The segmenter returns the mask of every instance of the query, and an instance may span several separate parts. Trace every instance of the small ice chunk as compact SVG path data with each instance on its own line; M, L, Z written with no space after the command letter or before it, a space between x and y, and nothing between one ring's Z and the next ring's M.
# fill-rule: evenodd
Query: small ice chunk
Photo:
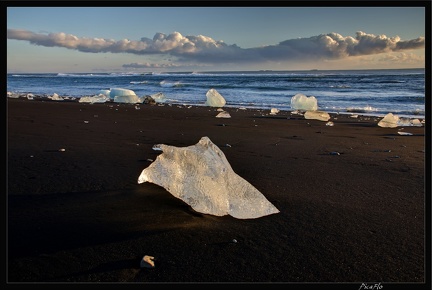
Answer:
M317 100L314 96L307 97L306 95L299 93L298 93L291 98L291 108L297 110L301 110L305 111L309 110L310 111L314 111L318 109Z
M153 148L164 152L157 156L156 160L143 170L138 178L138 183L150 182L163 187L174 196L182 200L192 207L195 211L216 216L223 216L228 214L239 219L252 219L272 214L279 213L278 209L266 199L264 195L256 188L234 172L223 152L207 137L202 137L197 144L186 147L178 147L162 144L156 144Z
M106 97L110 98L110 90L104 89L102 90L100 90L98 95L101 94L105 95Z
M56 93L55 92L52 96L48 96L49 99L56 101L63 101L64 99Z
M272 115L277 115L275 114L279 113L279 109L275 108L271 108L270 113Z
M225 111L222 111L216 115L216 118L231 118L231 114L230 116L229 112Z
M322 121L327 121L330 119L330 115L326 112L320 111L311 111L309 110L305 112L304 117L306 119L314 119Z
M394 128L398 126L398 122L399 118L397 115L393 115L392 113L389 113L383 117L378 123L378 126L383 127L390 128Z
M421 121L418 119L411 119L411 126L423 127L421 126L423 126Z
M398 119L397 124L399 126L415 126L422 127L422 125L419 119L413 119L402 117Z
M162 103L166 101L166 96L161 92L157 92L159 93L156 93L149 96L157 103Z
M7 92L7 97L10 98L18 98L21 96L19 94L10 92Z
M153 146L152 149L156 151L162 151L161 144L157 144Z
M221 94L214 89L212 88L213 89L209 89L206 94L207 99L205 103L205 105L212 107L223 107L226 103L226 101Z
M414 135L412 133L399 131L398 132L399 135L409 136Z
M141 259L140 266L142 268L154 268L155 266L154 262L154 258L155 257L146 255Z
M99 95L89 96L84 96L79 99L79 102L82 103L92 103L90 104L97 103L104 103L110 100L105 94L100 93Z

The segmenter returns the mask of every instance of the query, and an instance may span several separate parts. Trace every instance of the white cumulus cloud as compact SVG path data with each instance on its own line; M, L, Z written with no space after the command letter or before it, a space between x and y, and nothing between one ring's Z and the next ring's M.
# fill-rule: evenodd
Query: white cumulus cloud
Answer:
M360 31L356 33L355 37L349 36L343 36L335 32L304 38L291 39L282 41L278 44L244 49L234 44L230 45L203 35L193 36L184 36L177 31L170 34L156 33L152 39L144 37L139 40L130 40L126 39L118 40L99 38L81 38L71 34L59 33L42 34L24 30L14 29L7 29L7 39L27 41L35 45L50 47L62 47L83 52L100 53L108 52L113 53L128 53L140 55L153 54L165 54L178 57L179 62L183 60L210 63L247 62L301 60L319 59L323 60L340 59L352 56L370 55L416 49L425 48L425 37L403 41L398 36L390 37L383 35L368 34Z

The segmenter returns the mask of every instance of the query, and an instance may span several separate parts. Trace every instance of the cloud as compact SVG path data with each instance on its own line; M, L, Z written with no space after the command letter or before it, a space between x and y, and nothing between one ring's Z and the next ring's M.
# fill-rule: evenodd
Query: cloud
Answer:
M424 62L425 61L425 57L424 56L420 56L412 53L408 53L402 52L403 53L391 54L385 55L377 59L377 61L385 63L387 63L391 62L401 64L399 63L412 64L416 64L420 62Z
M276 62L294 60L298 61L305 60L329 60L346 58L352 56L372 55L389 52L417 49L425 47L425 38L421 37L403 42L398 36L392 37L381 35L366 34L360 31L356 33L355 37L347 36L346 37L334 32L311 37L286 40L274 45L243 49L234 44L230 45L203 35L193 36L184 36L177 31L170 34L156 33L152 39L143 37L139 40L130 40L126 39L118 40L98 38L80 38L74 35L62 33L39 34L30 31L14 29L7 29L7 39L28 41L32 44L49 47L62 47L89 53L128 53L140 55L163 54L177 57L177 61L194 61L208 63L226 63L272 61ZM131 67L139 64L130 64Z
M133 69L142 68L172 68L179 67L179 65L171 63L167 64L154 63L150 63L146 62L147 63L135 63L123 64L122 67L127 68L135 68Z
M151 63L147 62L143 63L138 63L134 62L136 63L123 64L122 67L124 68L139 69L148 68L153 69L153 68L157 69L162 68L179 68L196 67L197 65L179 64L173 63ZM203 67L206 65L198 65L199 66Z

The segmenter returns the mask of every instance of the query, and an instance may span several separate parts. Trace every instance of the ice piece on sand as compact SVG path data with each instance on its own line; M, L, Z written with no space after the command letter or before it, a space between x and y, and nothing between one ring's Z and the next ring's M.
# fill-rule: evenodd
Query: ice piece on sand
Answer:
M110 96L110 90L102 89L104 90L100 90L99 93L99 94L103 94L107 97L109 98Z
M7 97L10 98L18 98L21 96L19 94L10 92L7 92Z
M326 112L320 111L306 111L304 115L304 118L307 119L314 119L322 121L327 121L330 119L330 115Z
M422 125L419 119L412 119L404 117L402 117L397 120L397 125L400 126L416 126L421 127Z
M275 114L279 113L279 109L275 108L271 108L270 115L277 115Z
M117 96L123 96L136 95L136 93L132 90L120 88L111 88L110 91L110 98L114 99Z
M149 96L157 103L162 103L166 101L166 96L161 92L157 92L159 93L156 93Z
M279 213L278 209L266 199L264 195L244 179L235 173L221 150L207 137L202 137L197 144L185 147L178 147L162 144L155 145L152 149L164 151L149 166L142 171L138 179L138 183L150 182L163 187L174 196L182 200L192 207L197 212L219 216L230 215L239 219L252 219L272 214Z
M222 111L216 115L216 118L231 118L231 114L230 116L229 112L225 111Z
M153 262L154 258L155 257L146 255L141 259L140 266L141 268L145 268L143 267L149 268L153 268L155 267L154 260Z
M410 122L411 126L423 127L421 126L423 126L420 120L418 119L411 119Z
M389 113L383 117L378 123L378 126L383 127L390 128L394 128L398 126L398 122L399 118L397 115L393 115L392 113Z
M318 109L317 100L314 96L307 97L306 95L299 93L298 93L291 98L291 108L293 109L306 111L308 110L313 111Z
M134 103L132 104L138 103L142 103L144 99L137 96L133 90L126 89L120 88L111 88L110 91L110 98L114 100L115 103Z
M113 101L116 103L133 103L131 104L142 103L143 101L143 99L138 97L137 95L123 95L121 96L115 96Z
M49 99L57 101L63 101L64 99L56 93L55 92L52 96L48 96Z
M226 100L224 99L222 95L219 94L216 90L212 88L213 89L209 89L206 94L207 99L205 103L205 105L213 107L222 107L226 104Z
M400 135L407 136L411 136L414 134L407 132L398 131L399 136Z
M84 96L79 99L79 102L82 103L104 103L110 100L105 94L100 93L99 95L91 96Z

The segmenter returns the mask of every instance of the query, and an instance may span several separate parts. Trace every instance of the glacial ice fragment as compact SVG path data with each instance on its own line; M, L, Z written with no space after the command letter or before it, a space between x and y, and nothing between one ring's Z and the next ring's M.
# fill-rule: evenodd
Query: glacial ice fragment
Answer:
M110 100L105 94L100 93L99 95L89 96L84 96L79 99L79 102L82 103L92 103L90 104L97 103L104 103Z
M413 134L408 132L404 132L398 131L398 134L404 136L412 136Z
M48 96L49 99L56 101L62 101L64 100L63 97L60 96L56 93L55 92L52 96Z
M306 95L299 93L298 93L291 98L291 108L297 110L308 111L313 111L318 109L317 100L314 96L307 97Z
M307 119L314 119L322 121L327 121L330 119L330 115L326 112L320 111L306 111L304 115L304 118Z
M146 255L141 259L140 263L140 267L143 268L154 268L155 266L154 262L154 258L155 257Z
M413 126L422 127L422 125L419 119L412 119L404 117L402 117L398 119L397 124L399 126Z
M98 94L102 94L109 98L110 98L110 90L105 89L101 89L103 90L100 90Z
M270 115L277 115L275 114L279 113L279 109L275 108L271 108Z
M166 101L166 96L161 92L156 93L149 96L152 98L153 98L156 103L162 103Z
M19 94L10 92L7 92L7 97L10 98L18 98L21 96Z
M136 95L136 93L132 90L120 88L111 88L110 91L110 98L114 99L114 97L119 96L123 96Z
M205 103L205 105L212 107L223 107L226 103L226 101L221 94L214 89L212 88L213 89L209 89L206 94L207 99Z
M122 95L120 96L115 96L113 101L116 103L133 103L131 104L142 103L143 101L144 100L140 98L136 95Z
M231 118L231 114L230 116L229 112L225 111L223 111L219 112L216 116L216 118Z
M164 151L149 166L142 171L138 179L138 183L150 182L163 187L174 196L182 200L192 207L195 211L216 216L230 215L239 219L251 219L277 213L278 209L266 199L264 195L244 179L235 173L221 150L207 137L202 137L197 144L186 147L178 147L162 144L155 144L152 149Z
M393 115L392 113L388 113L378 122L378 126L383 127L390 128L394 128L398 126L398 122L399 118L397 115Z

